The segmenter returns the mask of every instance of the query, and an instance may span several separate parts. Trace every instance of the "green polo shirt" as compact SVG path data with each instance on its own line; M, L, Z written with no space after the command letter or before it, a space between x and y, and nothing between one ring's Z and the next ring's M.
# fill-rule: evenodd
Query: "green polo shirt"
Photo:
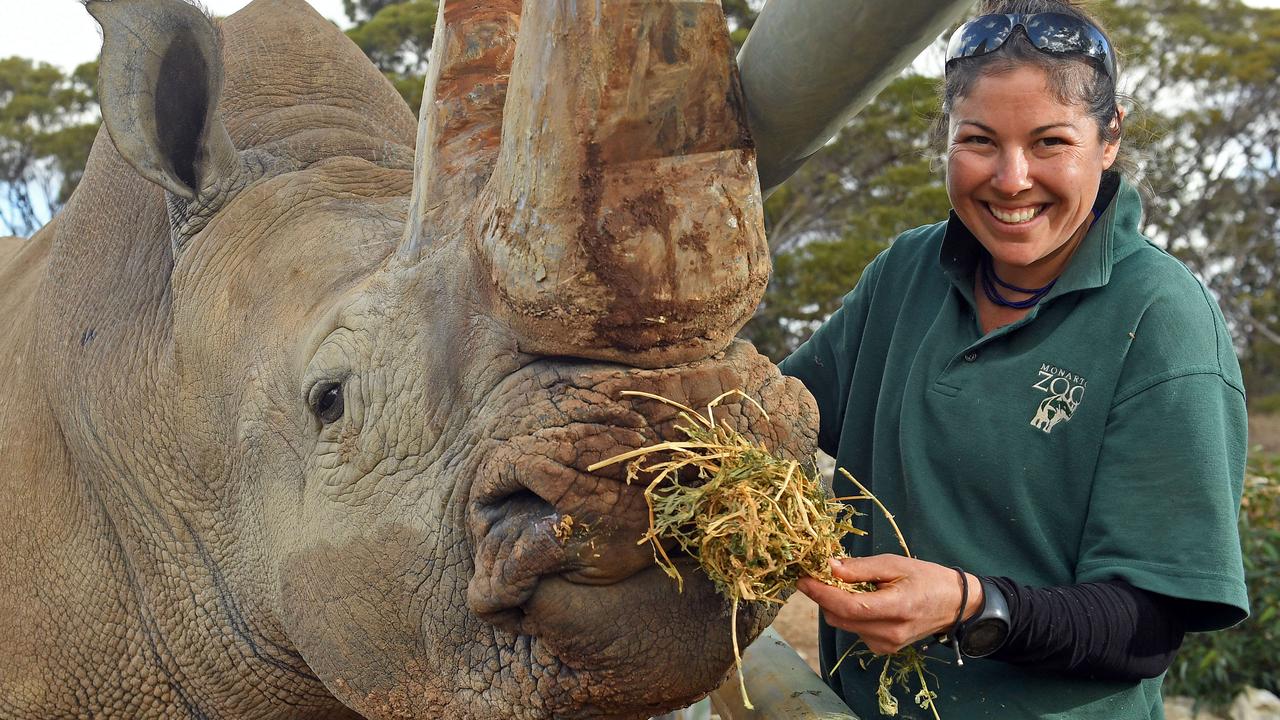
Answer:
M1246 618L1248 605L1236 525L1246 456L1246 415L1241 375L1229 335L1215 301L1187 268L1140 235L1141 204L1137 191L1121 182L1051 292L1019 322L982 334L973 295L973 278L981 247L954 214L948 221L906 232L873 262L840 308L781 367L812 391L821 411L820 446L876 494L894 514L914 554L925 560L1042 587L1120 578L1146 590L1193 601L1192 631L1224 628ZM957 669L952 663L932 662L943 718L1162 718L1161 678L1134 683L1088 681L977 658ZM849 660L828 681L864 719L877 718L874 690L878 674ZM885 518L864 507L869 536L849 539L845 549L856 556L900 551ZM857 636L820 624L823 667L829 668ZM932 718L912 703L911 693L900 693L902 718ZM837 475L836 495L856 493ZM946 659L943 647L929 654Z

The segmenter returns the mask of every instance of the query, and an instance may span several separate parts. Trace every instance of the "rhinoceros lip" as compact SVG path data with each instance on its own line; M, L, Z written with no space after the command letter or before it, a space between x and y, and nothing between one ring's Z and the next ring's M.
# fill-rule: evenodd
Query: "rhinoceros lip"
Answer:
M611 529L598 524L590 531L566 539L555 532L564 516L549 502L524 489L488 505L472 508L472 515L484 519L484 531L476 547L476 571L467 590L471 611L503 632L530 638L573 673L588 668L610 668L609 682L621 677L637 677L636 686L646 688L636 701L661 699L665 706L682 697L683 705L716 686L731 661L729 605L690 557L671 552L685 580L682 591L654 562L648 545L635 545L640 533L609 535ZM753 602L738 607L738 628L746 644L768 621L769 609ZM620 569L591 557L595 550L622 549L636 550L646 560ZM699 658L698 666L673 678L660 660L687 654ZM615 710L631 718L631 708L615 698ZM650 632L654 629L671 629L675 632Z
M594 474L544 455L522 454L528 449L522 438L514 438L489 456L490 462L483 464L468 506L468 522L474 550L475 571L468 587L468 604L475 613L496 624L510 626L543 577L558 576L573 584L602 586L620 582L653 565L651 550L637 543L649 526L642 486L628 486L617 467ZM592 431L587 443L606 435L605 430ZM619 447L617 453L631 448Z
M596 515L573 526L565 523L566 517L549 502L529 490L520 490L499 501L473 506L473 514L480 519L482 531L475 548L476 571L468 587L468 601L473 611L493 623L513 629L522 616L520 609L533 594L543 577L558 576L575 585L609 585L623 581L650 566L652 562L636 563L633 548L639 533L623 537L614 528L614 519ZM610 559L624 551L629 557L619 563Z
M737 346L706 362L654 371L548 358L530 364L507 380L510 392L495 394L497 398L519 397L522 401L506 405L506 420L499 431L487 437L467 502L466 523L474 558L474 572L467 588L467 603L474 613L505 629L516 629L542 579L565 581L590 594L590 585L607 587L629 582L640 571L656 568L650 547L637 543L649 528L643 482L627 485L624 464L607 465L593 473L586 470L597 462L677 435L679 419L673 410L624 396L625 390L642 390L692 403L694 396L708 402L729 387L764 388L750 370L764 361Z
M676 564L685 580L682 590L655 564L625 580L603 587L588 587L567 582L562 576L552 576L539 583L510 630L518 634L535 638L570 668L609 668L616 677L633 677L648 701L703 694L718 685L732 661L731 617L734 608L690 557L676 558ZM740 644L745 647L770 620L777 608L766 603L746 602L736 608ZM669 661L677 656L696 661L675 672ZM682 691L672 692L672 682L684 686Z
M550 505L531 493L519 492L505 502L485 507L480 513L494 516L475 549L476 570L469 587L468 600L473 610L483 617L494 618L523 604L532 593L541 575L557 572L565 562L563 552L555 540L554 529L559 517Z

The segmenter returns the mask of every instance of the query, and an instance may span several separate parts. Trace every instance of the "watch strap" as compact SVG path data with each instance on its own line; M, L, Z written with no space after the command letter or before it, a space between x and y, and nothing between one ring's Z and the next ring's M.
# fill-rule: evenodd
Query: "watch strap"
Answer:
M997 651L1006 641L1011 622L1011 618L1007 600L1003 593L994 581L984 576L978 576L983 590L983 604L979 612L972 617L960 623L956 631L957 641L957 649L964 655L970 657L985 657ZM966 642L967 631L980 623L999 623L1004 625L1005 635L996 646L986 648L975 648Z

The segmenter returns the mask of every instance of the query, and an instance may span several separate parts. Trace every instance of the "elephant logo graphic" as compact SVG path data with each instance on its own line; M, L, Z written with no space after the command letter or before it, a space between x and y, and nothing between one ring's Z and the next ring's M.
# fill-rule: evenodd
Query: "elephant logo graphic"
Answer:
M1042 364L1038 372L1040 378L1032 387L1043 392L1047 395L1039 404L1036 412L1030 423L1033 427L1047 433L1060 423L1070 420L1083 399L1087 383L1083 377L1049 364Z

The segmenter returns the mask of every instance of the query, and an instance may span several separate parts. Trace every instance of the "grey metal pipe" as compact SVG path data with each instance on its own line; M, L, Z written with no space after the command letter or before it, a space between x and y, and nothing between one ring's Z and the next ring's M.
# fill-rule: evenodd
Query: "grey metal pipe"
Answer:
M743 653L743 672L754 709L747 709L742 700L737 673L731 673L725 683L710 695L713 708L725 720L860 720L773 628L767 628Z
M960 18L975 0L769 0L764 6L738 56L751 130L757 146L761 187L766 196L818 150L952 22Z

